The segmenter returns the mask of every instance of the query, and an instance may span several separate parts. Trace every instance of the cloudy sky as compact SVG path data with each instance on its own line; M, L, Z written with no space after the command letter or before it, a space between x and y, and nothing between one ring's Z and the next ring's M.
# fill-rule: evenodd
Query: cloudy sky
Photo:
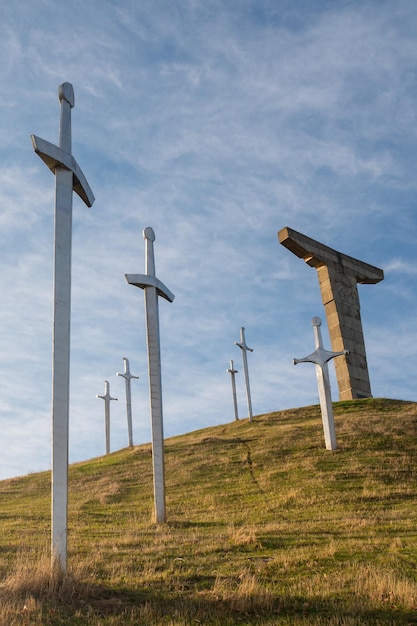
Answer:
M318 403L314 366L291 364L314 349L311 317L322 316L324 344L330 348L316 272L278 243L277 232L286 225L385 271L383 283L358 286L373 396L417 400L417 182L417 3L413 0L74 0L59 3L54 0L4 0L0 6L0 418L1 436L0 479L49 468L51 443L51 363L54 177L31 148L30 134L58 143L59 114L58 85L66 81L74 84L75 106L72 112L73 152L97 199L89 209L74 195L71 354L70 457L74 462L104 454L104 402L95 396L103 393L106 379L118 401L111 403L111 450L127 446L124 380L115 374L123 371L123 357L129 357L132 372L141 378L132 382L134 443L150 441L143 291L126 284L125 273L144 273L143 229L151 225L155 231L156 274L175 295L175 302L160 301L165 436L169 436L234 420L228 360L234 359L240 417L247 416L241 353L235 345L241 325L246 327L253 410L255 414ZM333 398L337 400L337 387L333 379Z

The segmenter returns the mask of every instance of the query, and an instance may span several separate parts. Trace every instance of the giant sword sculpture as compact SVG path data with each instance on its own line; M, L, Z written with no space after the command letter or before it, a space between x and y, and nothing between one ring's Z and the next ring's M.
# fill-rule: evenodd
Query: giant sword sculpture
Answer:
M152 449L154 485L155 519L156 523L166 523L166 518L163 428L162 393L160 345L158 299L159 295L172 303L174 296L169 290L155 275L155 265L153 244L155 240L155 233L151 227L146 227L142 233L145 240L145 270L146 274L126 275L127 282L144 290L147 337L149 385L152 438Z
M234 410L235 420L238 421L238 408L237 403L236 386L235 375L239 371L234 369L234 367L233 360L230 360L230 365L229 369L226 370L231 376L232 391Z
M67 549L68 468L69 381L70 363L70 319L71 273L72 207L73 190L74 190L89 207L94 203L94 196L81 170L71 153L71 110L74 106L74 92L71 84L65 82L59 86L59 98L61 109L60 118L59 147L33 135L31 136L33 147L36 152L55 175L55 205L54 284L53 353L52 374L53 378L52 403L52 531L51 535L52 563L66 571Z
M322 418L326 449L333 450L337 448L332 405L330 384L328 368L328 361L338 356L347 355L348 351L345 350L337 352L328 351L323 348L320 327L322 322L319 317L313 317L312 322L315 340L315 351L311 354L304 358L292 360L295 365L302 362L311 362L315 364Z
M127 411L128 437L129 447L133 447L133 437L132 420L131 397L131 379L139 379L139 376L135 376L131 374L129 362L128 358L123 357L124 367L124 373L119 373L115 374L124 378L125 380L126 404Z

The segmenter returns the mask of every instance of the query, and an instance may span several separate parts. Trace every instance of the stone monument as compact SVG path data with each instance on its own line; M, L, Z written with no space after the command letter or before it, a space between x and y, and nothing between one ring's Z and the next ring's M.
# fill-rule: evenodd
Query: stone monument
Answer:
M132 420L131 397L131 379L139 379L139 376L135 376L131 374L130 369L129 360L125 357L123 357L124 367L124 373L117 373L116 375L125 378L126 403L127 413L128 433L128 437L129 447L133 447L133 437Z
M229 369L226 370L231 376L232 391L234 408L235 420L238 421L238 411L237 400L236 389L235 374L239 372L238 371L234 369L234 367L233 360L230 360L230 365Z
M346 355L347 351L332 352L328 351L323 348L320 327L322 322L319 317L313 317L312 323L315 339L315 351L305 358L293 360L294 365L303 362L311 362L315 364L321 410L326 449L333 450L337 449L331 394L330 382L328 368L328 361L339 356Z
M127 282L144 290L148 357L149 389L152 437L152 449L154 484L155 520L158 523L166 523L165 486L164 457L163 426L162 392L159 323L158 299L159 295L172 303L174 296L162 282L155 276L155 265L153 244L155 240L155 234L152 228L148 227L143 230L143 236L145 240L145 270L146 274L126 275Z
M108 381L105 381L105 395L97 395L96 397L104 400L105 404L105 427L106 449L106 454L110 454L110 401L116 401L119 399L111 397L110 392L110 386Z
M317 270L323 304L325 309L332 350L336 352L346 350L349 354L339 359L335 364L340 400L348 400L368 397L372 397L366 357L365 347L360 312L360 305L357 284L375 284L384 279L383 270L341 253L292 229L285 227L277 233L280 243Z
M246 343L245 334L245 328L241 326L240 333L240 342L233 342L242 350L242 355L244 370L246 390L248 409L250 423L253 419L251 397L249 379L248 365L247 358L247 351L253 352L253 349L249 348Z
M66 571L67 549L68 463L69 382L70 368L70 327L72 204L73 190L77 193L87 206L92 206L94 197L85 177L71 153L71 110L74 106L74 92L71 84L65 82L59 86L60 116L59 147L33 135L31 136L33 148L50 169L55 176L55 229L54 252L54 289L52 391L52 562Z

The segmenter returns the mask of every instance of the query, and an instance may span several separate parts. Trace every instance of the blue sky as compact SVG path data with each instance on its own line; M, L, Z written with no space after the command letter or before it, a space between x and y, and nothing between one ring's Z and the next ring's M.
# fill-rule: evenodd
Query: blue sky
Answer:
M314 366L293 366L291 359L308 355L314 347L311 317L322 317L324 346L330 348L316 272L278 243L277 232L286 225L345 253L385 270L383 283L358 287L373 396L417 400L416 185L417 121L417 3L413 0L309 0L140 0L74 0L66 2L21 0L0 5L0 360L0 423L2 443L0 479L50 468L52 290L54 178L31 148L31 133L57 144L59 121L58 85L66 81L74 84L73 152L97 199L90 210L74 195L72 286L70 460L77 461L104 454L104 405L95 395L104 393L104 379L119 402L111 402L111 450L127 446L126 416L122 359L125 355L139 380L132 381L134 443L150 440L143 292L125 283L125 273L144 273L143 229L151 225L155 231L156 273L175 296L174 303L160 302L165 436L169 436L234 420L228 360L234 359L240 417L247 416L241 353L234 344L245 325L247 344L255 350L248 355L254 414L318 403ZM338 398L333 375L333 400Z

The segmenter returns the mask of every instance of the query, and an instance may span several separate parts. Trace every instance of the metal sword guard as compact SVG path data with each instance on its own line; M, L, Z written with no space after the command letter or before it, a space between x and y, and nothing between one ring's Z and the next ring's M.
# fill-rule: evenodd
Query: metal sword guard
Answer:
M128 358L124 357L123 356L124 368L124 373L121 373L117 372L116 375L124 378L127 380L129 380L133 378L135 379L139 379L139 376L132 375L130 370L130 366Z
M349 351L345 350L337 352L331 352L319 347L311 354L306 357L299 359L293 359L293 364L297 365L298 363L309 362L313 363L322 367L328 362L335 357L349 354Z
M236 340L234 343L243 350L247 350L253 352L253 349L249 348L246 343L245 334L245 328L243 327L241 327L240 332L240 342L236 342Z
M152 287L156 288L158 295L172 303L175 297L175 296L156 276L155 267L154 248L153 244L155 240L155 233L152 227L146 227L143 231L143 237L145 241L145 274L125 274L125 277L128 283L143 289L147 287Z
M105 383L105 395L96 395L97 398L100 398L106 401L117 400L119 399L111 397L109 387L109 383L108 381L104 381Z

